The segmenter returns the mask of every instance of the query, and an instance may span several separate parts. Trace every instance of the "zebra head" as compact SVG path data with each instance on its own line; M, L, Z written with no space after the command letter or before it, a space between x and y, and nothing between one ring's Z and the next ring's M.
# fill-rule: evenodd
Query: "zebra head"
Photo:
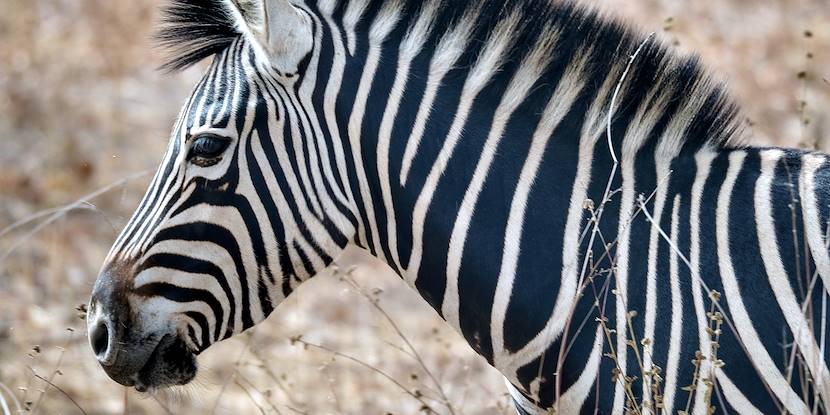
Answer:
M196 355L213 343L239 333L264 319L297 284L327 265L346 242L343 221L333 217L324 202L321 172L313 170L318 160L309 160L311 132L303 129L315 115L301 95L303 79L313 50L313 14L284 0L177 0L170 6L160 39L178 54L167 66L177 70L211 55L214 60L184 106L173 130L166 154L139 207L114 244L93 289L88 316L89 340L100 364L114 381L141 390L187 383L196 375Z

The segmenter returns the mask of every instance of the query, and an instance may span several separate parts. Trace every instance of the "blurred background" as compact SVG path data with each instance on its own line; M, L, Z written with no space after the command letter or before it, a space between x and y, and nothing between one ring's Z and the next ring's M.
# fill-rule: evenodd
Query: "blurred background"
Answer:
M108 380L87 347L83 308L103 257L140 198L160 158L174 117L204 65L170 76L155 70L162 58L150 39L160 0L4 0L0 20L0 340L0 401L33 413L141 414L145 413L416 414L426 405L436 412L462 414L511 414L500 375L483 361L410 290L382 266L352 251L342 262L339 275L324 275L305 285L254 331L214 346L199 358L202 370L193 387L146 397ZM684 51L694 51L729 84L752 123L757 144L829 149L830 133L830 4L825 0L582 0L658 33ZM358 264L351 276L343 277L350 264Z

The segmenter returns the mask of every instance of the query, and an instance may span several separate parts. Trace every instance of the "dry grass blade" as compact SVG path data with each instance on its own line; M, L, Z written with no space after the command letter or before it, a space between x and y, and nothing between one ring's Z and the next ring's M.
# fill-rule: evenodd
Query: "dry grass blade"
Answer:
M8 410L7 402L5 398L7 395L11 399L14 404L16 412L14 413L21 413L22 409L19 401L10 388L7 387L4 383L0 382L0 403L2 403L4 410Z
M627 77L634 62L645 46L657 33L651 32L643 41L629 58L627 65L616 85L610 103L606 129L607 142L613 161L616 166L619 162L613 148L612 133L612 120L617 98L623 84Z
M0 409L2 409L4 415L11 415L11 412L6 400L2 393L0 393Z

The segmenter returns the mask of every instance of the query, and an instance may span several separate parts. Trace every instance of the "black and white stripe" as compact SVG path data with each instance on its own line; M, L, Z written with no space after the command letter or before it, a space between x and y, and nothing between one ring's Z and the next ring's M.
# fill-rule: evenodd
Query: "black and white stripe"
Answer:
M175 0L162 39L178 56L165 67L177 70L213 54L213 62L184 107L162 164L141 205L112 248L108 264L130 264L135 275L131 290L148 299L156 315L178 316L196 351L262 321L298 285L331 263L348 243L356 244L385 260L506 377L523 412L675 413L691 402L690 413L707 413L706 378L717 379L711 402L723 413L824 412L830 390L825 333L830 258L826 242L830 205L830 166L824 154L743 147L740 116L722 90L696 64L608 19L565 2L530 0L452 2L445 0L322 0L293 5L284 0ZM207 133L229 138L231 145L214 165L200 167L188 161L193 139ZM717 345L712 345L710 289L723 294L718 304L726 319ZM660 367L663 409L653 409L653 378L642 377ZM715 350L725 366L716 369L704 359L695 378L694 353L712 357ZM628 389L622 380L625 375L638 377ZM680 389L694 381L697 393ZM791 361L802 362L802 370L793 371Z

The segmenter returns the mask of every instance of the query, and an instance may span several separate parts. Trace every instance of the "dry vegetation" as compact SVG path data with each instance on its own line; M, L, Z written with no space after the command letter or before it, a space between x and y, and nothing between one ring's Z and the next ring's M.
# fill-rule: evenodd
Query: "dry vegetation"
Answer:
M160 61L148 40L157 1L55 0L5 0L0 18L0 228L0 393L14 412L16 404L33 413L203 413L414 414L425 406L438 413L475 414L509 413L502 380L412 292L380 265L352 252L335 271L304 286L253 332L214 346L199 359L203 370L195 385L173 394L144 397L109 380L97 365L88 347L79 305L85 303L104 253L138 200L157 161L163 150L171 122L201 68L170 77L154 70ZM706 63L727 77L754 124L759 143L829 148L830 110L830 9L825 0L716 1L682 2L667 0L598 0L601 6L650 28L662 29L684 49L700 51ZM19 222L45 211L30 222ZM89 198L96 189L108 189Z

